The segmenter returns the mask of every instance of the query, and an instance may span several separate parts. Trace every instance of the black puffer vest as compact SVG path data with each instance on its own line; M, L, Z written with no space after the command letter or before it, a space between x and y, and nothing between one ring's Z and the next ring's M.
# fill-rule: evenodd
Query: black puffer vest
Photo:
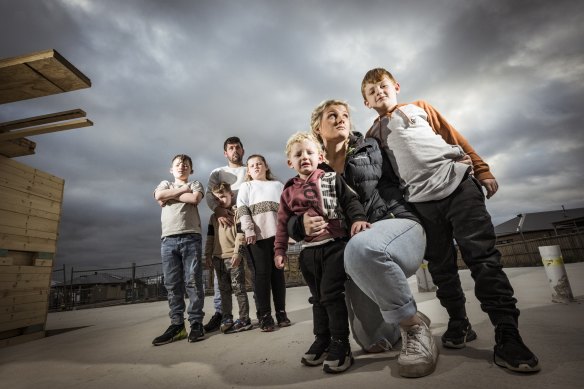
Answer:
M399 187L399 181L393 170L387 157L383 155L376 140L372 138L364 138L361 133L353 132L349 139L346 161L343 175L349 186L357 192L370 223L389 218L405 218L420 222L411 208L403 198L403 194Z

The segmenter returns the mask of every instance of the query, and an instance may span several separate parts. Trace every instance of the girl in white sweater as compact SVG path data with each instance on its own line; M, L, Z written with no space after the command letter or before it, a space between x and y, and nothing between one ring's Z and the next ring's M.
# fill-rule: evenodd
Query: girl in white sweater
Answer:
M271 312L270 290L272 293L278 326L283 327L291 325L285 310L285 298L286 290L284 270L276 268L273 260L274 256L274 246L280 197L283 189L283 184L274 178L264 157L255 153L247 158L247 181L240 186L237 201L237 212L255 268L255 289L261 330L265 332L274 331L275 325Z

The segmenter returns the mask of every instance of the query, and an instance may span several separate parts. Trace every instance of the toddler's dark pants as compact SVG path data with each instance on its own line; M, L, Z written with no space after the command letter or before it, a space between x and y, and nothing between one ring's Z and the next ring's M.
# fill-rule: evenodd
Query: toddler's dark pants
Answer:
M301 271L311 293L309 301L312 305L313 311L314 334L318 336L331 336L338 339L348 339L349 334L348 313L345 301L345 283L347 279L343 264L345 242L340 239L321 245L304 248L300 253L299 262Z

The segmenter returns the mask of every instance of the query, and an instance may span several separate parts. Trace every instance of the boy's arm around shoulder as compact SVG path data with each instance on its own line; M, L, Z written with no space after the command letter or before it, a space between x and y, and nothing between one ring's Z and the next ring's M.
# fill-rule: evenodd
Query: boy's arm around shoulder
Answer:
M367 222L367 217L364 210L357 193L349 186L340 174L336 174L336 180L335 185L338 198L345 215L351 224L351 229L350 233L352 236L372 226Z

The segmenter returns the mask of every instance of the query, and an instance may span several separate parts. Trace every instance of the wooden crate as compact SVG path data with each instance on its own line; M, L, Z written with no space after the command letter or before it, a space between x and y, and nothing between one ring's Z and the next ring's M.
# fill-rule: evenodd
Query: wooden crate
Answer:
M5 157L0 157L0 347L14 344L44 336L53 261L56 250L63 195L64 180Z

